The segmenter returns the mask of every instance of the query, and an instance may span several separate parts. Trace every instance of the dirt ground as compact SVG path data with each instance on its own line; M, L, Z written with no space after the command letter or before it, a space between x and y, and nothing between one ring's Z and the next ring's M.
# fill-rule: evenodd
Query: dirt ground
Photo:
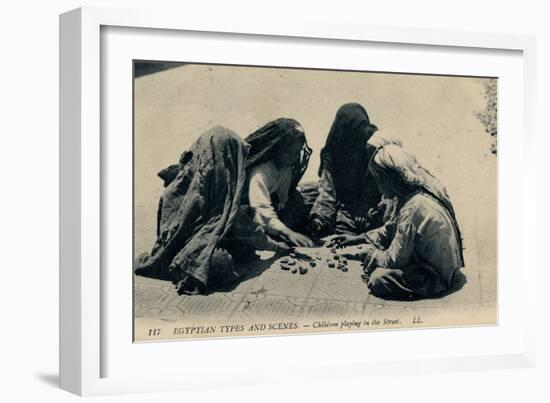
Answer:
M347 273L328 268L323 262L303 276L283 271L265 254L249 268L250 276L235 288L205 296L178 296L170 283L134 276L134 305L136 340L148 339L146 332L153 326L177 326L182 323L250 323L260 320L296 320L304 326L295 332L310 332L315 321L351 318L399 318L399 323L393 327L436 326L496 323L497 283L496 244L496 223L497 157L491 153L492 140L478 116L486 109L485 88L488 79L431 76L196 65L186 65L137 78L135 82L134 217L135 255L149 251L154 242L158 198L162 191L162 182L155 173L179 160L179 155L205 130L218 124L228 127L244 137L270 120L280 117L291 117L301 122L313 153L304 181L315 180L319 162L319 154L337 109L346 102L358 102L365 106L372 122L380 128L380 132L402 140L406 148L416 154L420 162L446 185L453 201L464 240L466 266L452 292L442 298L409 302L387 301L373 297L361 281L359 264L354 262ZM325 258L326 249L307 250L310 255ZM164 334L160 338L182 338L187 336ZM421 324L412 323L417 316L424 318Z

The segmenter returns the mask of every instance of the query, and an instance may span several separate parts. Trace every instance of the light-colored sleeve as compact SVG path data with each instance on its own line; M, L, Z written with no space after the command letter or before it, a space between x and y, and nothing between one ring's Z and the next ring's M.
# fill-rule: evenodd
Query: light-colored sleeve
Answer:
M283 209L288 201L289 197L290 186L292 181L293 175L292 167L287 167L280 170L279 173L280 174L279 187L277 190L277 195L279 200L279 204L278 209Z
M259 166L251 172L251 175L249 185L249 203L254 212L254 221L263 227L265 227L268 232L274 232L278 233L287 228L280 220L272 203L269 187L270 176L268 171Z
M386 249L389 245L391 241L394 236L396 228L396 220L391 220L384 223L381 227L368 231L365 235L366 240L371 243L377 247L381 249Z
M377 250L372 256L378 267L383 267L399 269L404 267L409 264L415 245L417 230L415 211L413 208L403 208L400 212L397 220L395 236L386 250Z
M381 249L387 249L395 235L397 223L398 215L397 209L398 205L398 201L395 199L391 199L383 198L381 202L377 205L380 209L385 204L386 209L383 220L384 224L380 227L371 230L366 233L365 236L367 240L376 246Z
M233 221L232 231L236 234L234 237L243 242L259 250L279 251L279 247L277 243L266 234L263 228L253 221L251 217L239 207Z

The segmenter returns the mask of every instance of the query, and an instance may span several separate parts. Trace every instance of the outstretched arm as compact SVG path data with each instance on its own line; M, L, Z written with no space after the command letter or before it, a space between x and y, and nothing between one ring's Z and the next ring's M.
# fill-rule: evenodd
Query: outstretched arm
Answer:
M309 247L313 245L312 241L306 236L293 231L284 224L279 218L272 203L271 197L268 186L269 179L266 173L259 169L251 174L249 186L249 198L250 206L254 211L254 221L264 228L267 233L276 236L280 236L287 239L292 244L296 246Z
M414 215L412 211L401 211L396 223L395 235L391 241L387 249L384 250L372 245L367 249L366 266L371 267L384 267L397 269L406 266L410 262L412 254L414 250L417 232L417 227L413 221Z

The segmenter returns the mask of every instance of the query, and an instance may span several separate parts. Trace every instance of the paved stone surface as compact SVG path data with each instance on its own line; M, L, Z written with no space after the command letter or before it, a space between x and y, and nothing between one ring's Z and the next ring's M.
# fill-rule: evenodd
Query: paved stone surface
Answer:
M314 268L309 267L307 273L303 275L281 270L277 260L272 260L269 255L260 257L257 262L249 264L249 270L257 270L259 266L264 268L263 272L236 285L230 291L216 292L206 296L179 296L169 282L135 276L135 317L140 318L160 319L173 321L209 319L222 320L271 320L282 319L289 320L298 318L316 320L328 318L363 317L375 314L389 313L396 314L410 312L452 309L454 313L458 309L473 310L495 300L495 290L493 286L483 291L483 273L477 265L465 267L458 277L453 290L440 298L414 301L393 301L381 299L371 295L361 279L362 270L358 261L349 260L349 272L343 272L326 264L327 248L316 248L306 251L311 255L324 257Z
M496 226L497 174L496 157L490 152L492 140L476 115L486 107L484 80L471 78L359 73L258 69L224 66L186 65L137 78L135 82L134 183L134 251L136 256L149 250L154 243L158 200L163 186L156 173L178 160L181 152L189 147L199 133L217 124L231 128L243 137L272 119L283 116L295 118L302 124L314 153L303 181L318 179L319 157L336 110L345 102L358 102L366 107L373 121L383 133L399 138L424 166L444 183L453 201L464 240L466 266L454 292L437 299L403 302L382 300L369 294L360 277L360 268L352 264L347 274L320 265L304 275L287 273L272 267L269 260L259 261L250 267L256 274L229 290L206 296L179 296L168 282L135 277L135 317L164 321L193 321L197 319L240 321L304 317L312 320L329 318L427 315L436 318L425 326L457 324L456 318L461 314L463 323L476 323L474 316L483 310L494 313L487 323L495 323L497 294ZM317 250L323 256L329 251Z

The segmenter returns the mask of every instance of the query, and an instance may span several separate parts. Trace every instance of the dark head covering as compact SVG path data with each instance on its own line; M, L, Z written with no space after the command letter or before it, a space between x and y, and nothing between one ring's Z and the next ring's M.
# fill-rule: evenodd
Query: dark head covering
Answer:
M165 188L159 210L158 237L151 253L140 257L136 269L136 274L169 270L174 278L182 278L186 273L206 286L211 279L210 260L219 241L231 227L240 204L240 199L245 182L245 162L249 147L240 137L230 130L220 126L216 126L202 134L195 142L190 149L183 154L179 165L172 167L172 178Z
M308 146L304 132L300 125L296 120L287 118L280 118L266 124L248 136L245 141L251 146L246 164L247 170L273 159L285 148L292 144L297 138L303 141L303 145L299 162L293 168L293 180L291 186L291 190L295 187L301 179L307 168L310 156L312 151Z
M368 169L368 163L369 157L367 152L366 143L378 128L371 124L367 112L363 106L357 103L349 103L340 107L336 114L334 121L329 132L325 146L321 151L321 164L319 170L319 176L324 169L328 169L332 175L338 199L345 201L346 199L353 200L357 198L359 193L364 192L364 184Z

